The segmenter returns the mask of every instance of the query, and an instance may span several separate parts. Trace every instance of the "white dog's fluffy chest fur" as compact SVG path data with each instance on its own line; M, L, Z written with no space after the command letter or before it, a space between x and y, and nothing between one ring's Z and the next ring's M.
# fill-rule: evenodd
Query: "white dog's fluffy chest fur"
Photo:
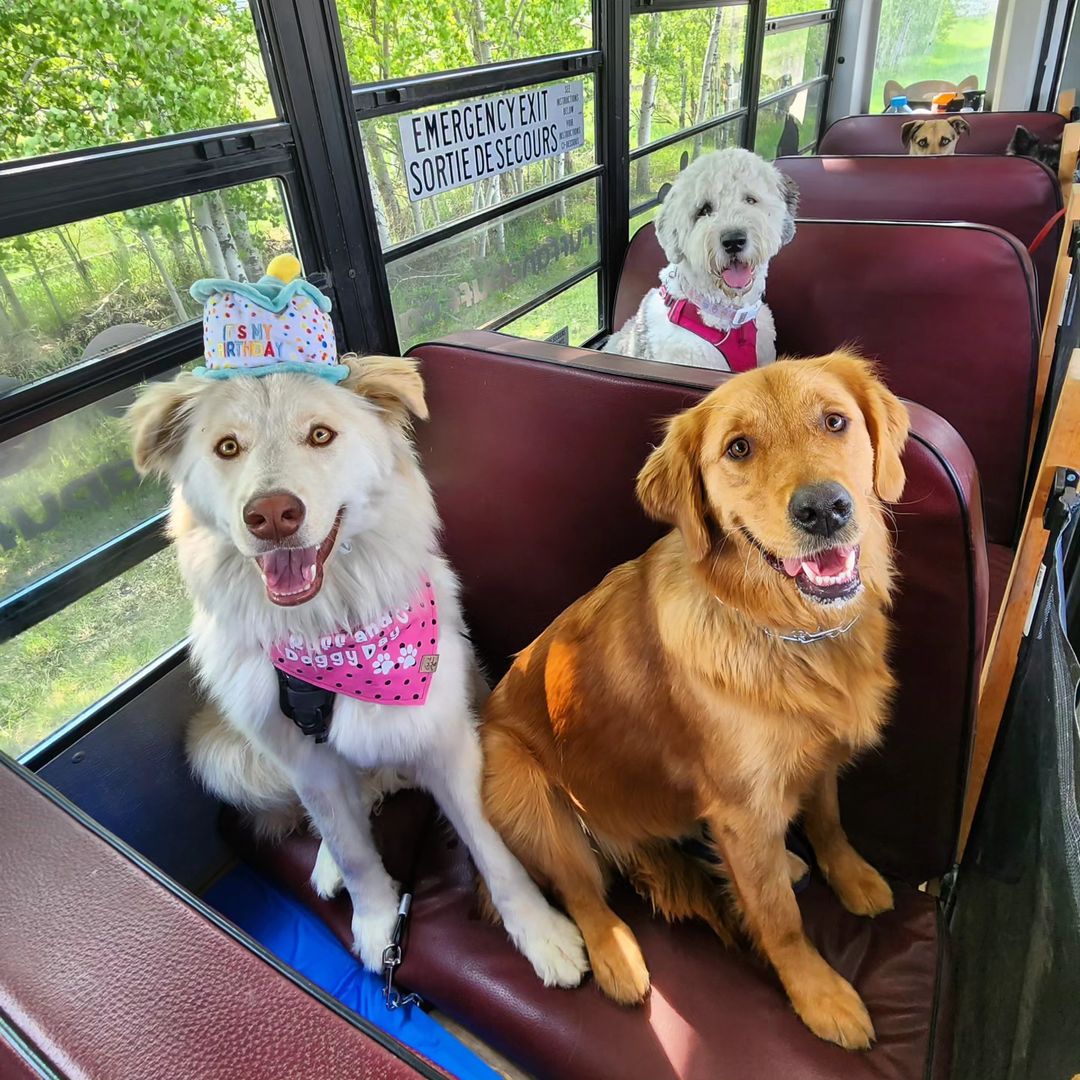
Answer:
M677 364L726 371L731 370L723 354L722 345L719 349L694 332L669 320L667 307L657 287L647 294L635 315L607 344L606 351ZM770 308L762 302L754 321L757 329L756 345L757 365L761 366L775 361L775 326Z

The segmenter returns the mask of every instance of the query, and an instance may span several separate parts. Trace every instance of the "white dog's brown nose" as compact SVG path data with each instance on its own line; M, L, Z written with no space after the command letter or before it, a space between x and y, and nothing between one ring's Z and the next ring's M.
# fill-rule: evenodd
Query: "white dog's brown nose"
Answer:
M251 534L260 540L282 540L295 534L300 527L305 517L305 506L298 497L288 492L273 492L251 499L245 507L243 514L244 521Z

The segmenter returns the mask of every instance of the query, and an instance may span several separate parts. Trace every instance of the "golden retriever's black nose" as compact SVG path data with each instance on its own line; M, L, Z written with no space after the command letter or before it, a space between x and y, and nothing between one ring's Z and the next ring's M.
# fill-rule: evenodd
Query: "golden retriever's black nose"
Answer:
M741 230L728 230L721 234L720 241L721 245L728 254L733 256L738 254L744 250L747 242L747 235L745 231Z
M850 521L853 507L851 497L844 487L835 482L821 482L802 487L795 492L789 503L790 516L797 527L813 535L830 537Z
M244 508L243 519L249 531L254 537L264 540L282 540L295 534L300 527L305 517L305 507L299 498L288 492L274 492L251 499Z

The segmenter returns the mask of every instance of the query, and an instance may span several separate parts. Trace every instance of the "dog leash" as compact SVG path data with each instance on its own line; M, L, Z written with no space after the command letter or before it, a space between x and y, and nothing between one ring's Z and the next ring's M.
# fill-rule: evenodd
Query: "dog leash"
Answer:
M384 977L383 997L386 1008L391 1011L410 1004L423 1004L420 996L411 992L404 995L393 985L395 971L403 959L403 948L402 944L412 901L412 894L407 892L402 895L398 908L397 918L390 942L382 952L382 962Z
M279 686L279 708L284 715L293 721L305 736L313 736L317 744L326 743L336 695L327 689L314 686L275 667Z
M1028 247L1028 251L1029 255L1033 255L1047 237L1057 223L1064 217L1066 212L1064 208L1055 213L1045 224Z

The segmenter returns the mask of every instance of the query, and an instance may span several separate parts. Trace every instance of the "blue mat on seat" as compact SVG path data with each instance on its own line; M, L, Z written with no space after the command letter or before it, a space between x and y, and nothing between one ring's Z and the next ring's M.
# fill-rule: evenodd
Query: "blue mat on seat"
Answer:
M350 1009L461 1080L500 1080L499 1076L477 1056L414 1004L391 1011L384 1006L381 979L366 970L317 916L248 867L240 865L214 884L203 899L287 964Z

